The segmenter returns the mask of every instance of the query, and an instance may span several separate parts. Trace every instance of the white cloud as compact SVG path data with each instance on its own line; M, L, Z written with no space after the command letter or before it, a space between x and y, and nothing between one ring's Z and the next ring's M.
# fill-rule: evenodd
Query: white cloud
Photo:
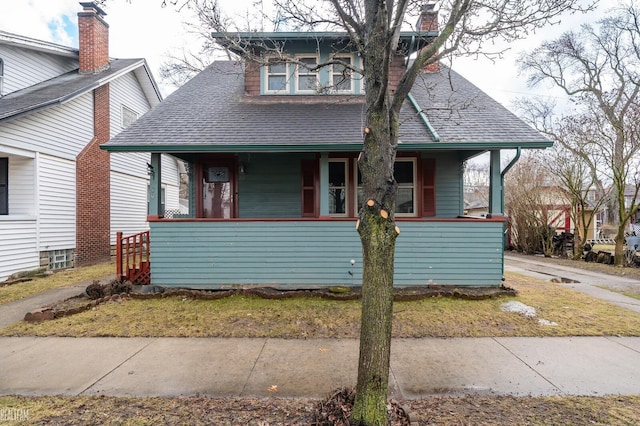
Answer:
M107 14L105 18L110 27L110 56L120 58L145 58L158 81L159 69L169 51L179 55L186 50L197 51L200 47L200 41L186 30L183 22L187 17L187 11L177 12L174 6L161 7L161 0L108 0L103 8ZM518 94L532 92L526 86L525 78L517 75L517 55L520 51L534 48L544 40L559 36L562 32L572 28L578 29L580 23L601 15L594 14L587 16L577 15L563 19L562 24L541 31L524 40L510 45L511 49L504 58L492 63L488 60L457 59L453 68L507 107ZM63 17L66 16L74 30L77 25L77 13L82 9L77 0L0 0L5 3L11 1L11 7L3 6L0 15L0 29L25 36L49 41L77 48L77 40L65 29ZM248 7L246 1L222 0L223 11L231 15L239 9ZM610 0L601 2L600 13L613 5ZM162 90L166 95L173 89L163 86Z

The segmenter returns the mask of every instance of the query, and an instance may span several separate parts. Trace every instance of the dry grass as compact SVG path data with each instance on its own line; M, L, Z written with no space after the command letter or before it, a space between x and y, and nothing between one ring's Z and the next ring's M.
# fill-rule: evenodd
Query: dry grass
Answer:
M84 337L107 336L126 337L239 337L304 338L357 338L359 334L360 301L335 301L307 298L268 300L255 297L235 296L218 300L197 300L179 297L106 303L86 312L72 316L37 324L21 322L0 330L0 336L61 336ZM410 302L395 302L394 307L394 337L452 337L609 335L640 336L640 315L594 298L557 285L516 274L508 273L506 284L518 290L518 296L475 301L446 298L431 298ZM532 319L501 310L501 305L510 300L517 300L536 309L541 318L558 324L554 326L540 324L537 319Z
M9 422L16 425L44 424L51 425L203 425L292 425L313 424L313 413L319 401L311 399L245 398L208 398L204 397L160 398L67 397L9 397L0 397L0 412L13 413L29 417L26 421ZM640 425L640 396L576 397L509 397L468 396L459 398L449 397L435 397L402 402L413 414L418 416L419 424L440 425L587 425Z
M34 278L33 280L15 284L0 287L0 304L22 299L49 289L65 287L85 281L89 281L111 275L115 275L115 263L111 262L84 267L74 268L56 272L49 276L40 278Z

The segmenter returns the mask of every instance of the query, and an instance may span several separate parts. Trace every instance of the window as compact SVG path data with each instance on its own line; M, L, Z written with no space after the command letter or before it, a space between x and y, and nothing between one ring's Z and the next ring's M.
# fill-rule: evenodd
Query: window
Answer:
M435 166L435 159L421 159L414 157L401 157L396 159L394 166L394 175L398 185L395 216L400 217L431 217L436 216ZM337 217L358 217L358 211L364 202L362 180L357 168L357 160L330 158L328 162L328 208L330 216ZM320 212L319 179L319 160L302 160L302 217L318 217Z
M353 75L352 70L347 66L352 64L352 60L351 57L334 57L334 59L342 62L345 64L333 64L332 67L331 76L332 80L331 84L334 91L339 92L349 92L353 91L353 84L352 79Z
M300 57L296 59L301 63L296 65L297 76L296 81L297 83L296 92L314 92L319 88L318 74L317 70L312 69L317 66L318 62L316 57Z
M265 88L265 93L288 94L293 91L297 92L306 93L316 92L319 86L319 81L318 70L314 68L318 67L318 59L314 56L301 56L295 58L295 65L282 58L272 58L268 59L267 64L264 68ZM291 88L289 82L293 75L295 69L295 87Z
M8 215L8 158L0 158L0 215Z
M329 167L329 211L330 215L339 216L347 216L347 210L347 160L330 160L328 165Z
M61 250L54 250L49 252L49 270L57 270L69 268L73 267L73 262L74 258L73 253L74 249L65 249Z
M396 215L415 215L416 211L416 196L415 189L416 173L415 160L412 159L408 160L398 160L394 165L394 176L398 184L398 187L396 203Z
M273 58L268 60L268 63L266 69L267 92L288 92L288 64L280 59Z
M139 113L123 105L122 108L122 116L121 114L122 122L122 127L125 128L127 127L138 119L139 115Z
M406 216L417 216L417 197L416 186L417 174L416 159L412 158L397 158L394 167L394 176L398 184L395 215L399 217ZM365 200L363 199L362 180L358 172L357 183L357 206L360 207Z

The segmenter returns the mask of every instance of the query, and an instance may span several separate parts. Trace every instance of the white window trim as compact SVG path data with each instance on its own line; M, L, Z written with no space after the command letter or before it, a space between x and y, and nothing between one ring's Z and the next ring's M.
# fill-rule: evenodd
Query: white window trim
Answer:
M335 75L334 70L334 66L337 64L332 64L330 68L330 85L332 92L337 93L355 93L355 74L356 74L353 70L349 69L351 77L350 79L350 83L351 88L348 90L338 90L335 88L334 75ZM347 57L350 61L350 65L354 67L355 61L355 55L351 54L337 54L332 57L336 60L341 60Z
M418 159L415 157L396 157L396 162L413 162L413 185L411 186L413 189L413 213L395 213L395 217L418 217L418 209L417 198L418 194L417 171L417 163ZM354 161L354 174L355 190L353 196L351 197L356 206L356 215L360 206L358 203L358 190L360 187L357 182L359 170L357 164L357 158ZM402 185L398 183L398 189L410 187L406 184Z
M295 64L294 80L295 78L295 92L302 94L314 94L318 93L318 89L320 86L320 68L312 72L307 70L303 75L311 74L315 74L316 80L316 88L311 90L306 90L300 89L299 84L299 78L301 65ZM318 55L310 54L301 54L295 56L295 60L300 60L304 58L314 58L316 62L316 65L319 64L319 59Z
M345 194L345 200L344 213L330 213L330 217L348 217L350 204L350 199L349 192L350 188L349 163L349 159L345 158L331 158L327 161L330 163L342 163L344 167L345 179L344 186L343 186ZM330 181L329 183L328 188L331 189Z
M285 88L282 90L269 90L269 77L272 73L269 73L269 61L272 59L287 59L285 58L279 58L274 56L272 57L266 57L266 64L262 67L263 71L263 92L266 94L290 94L290 79L291 81L290 62L284 62L285 70L284 74L285 76ZM283 73L273 73L273 75L280 75Z

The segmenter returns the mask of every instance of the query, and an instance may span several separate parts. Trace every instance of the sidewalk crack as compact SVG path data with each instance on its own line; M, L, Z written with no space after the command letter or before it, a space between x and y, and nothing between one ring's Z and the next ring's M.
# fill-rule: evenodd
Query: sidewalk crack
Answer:
M78 396L83 394L98 383L123 365L149 346L150 345L158 340L158 338L154 338L149 342L131 355L124 360L113 368L100 377L80 392L79 391Z
M560 387L555 384L550 380L538 371L523 359L510 349L499 341L496 337L491 337L492 340L502 347L508 352L525 365L537 375L541 378L548 383L561 394L565 394Z
M260 350L251 369L243 386L243 387L238 396L240 397L243 396L247 386L253 374L257 364L266 346L268 339L265 339L261 349Z

